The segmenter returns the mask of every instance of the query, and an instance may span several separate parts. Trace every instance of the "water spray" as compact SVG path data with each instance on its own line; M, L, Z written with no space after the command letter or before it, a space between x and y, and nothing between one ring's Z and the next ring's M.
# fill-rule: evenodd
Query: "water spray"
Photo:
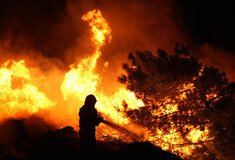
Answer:
M134 141L140 141L144 140L144 134L139 134L135 133L124 127L109 121L105 120L103 120L103 123L116 130L120 132L121 133L126 134L124 135L129 137Z

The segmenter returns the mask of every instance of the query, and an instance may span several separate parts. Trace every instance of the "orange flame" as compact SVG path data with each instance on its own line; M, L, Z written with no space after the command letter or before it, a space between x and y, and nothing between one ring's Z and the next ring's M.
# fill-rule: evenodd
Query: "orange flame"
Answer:
M102 82L102 76L96 71L98 58L102 55L101 48L107 42L111 42L111 28L99 10L93 10L82 16L82 20L87 21L91 29L92 38L91 39L95 48L95 52L89 57L70 65L70 69L64 76L63 82L59 86L61 93L63 96L63 100L57 97L53 101L49 99L39 86L41 82L46 79L38 68L27 68L24 59L18 62L12 61L8 61L3 64L0 69L0 120L9 117L24 117L31 114L39 112L41 110L48 110L49 113L52 108L56 109L61 105L65 105L65 107L68 111L69 119L65 119L65 113L60 113L62 118L55 114L49 118L58 119L53 121L62 127L67 125L71 125L78 130L78 117L77 113L79 108L83 105L84 100L87 95L91 93L95 95L98 101L96 107L98 111L102 113L105 118L121 125L129 126L128 130L134 130L138 133L142 133L144 129L132 123L130 119L126 118L122 113L117 111L118 110L122 111L124 109L123 102L124 101L128 104L128 108L133 109L138 109L138 107L144 106L143 102L135 97L135 94L124 88L118 88L118 92L115 92L110 95L105 94L102 87L106 87ZM164 149L174 152L179 152L185 155L189 155L196 146L188 146L184 147L180 146L172 147L172 145L184 143L180 134L176 133L173 125L169 134L166 134L162 131L156 131L156 135L150 136L148 140L159 145ZM192 126L186 126L184 127L190 130L189 134L186 138L195 143L199 141L203 141L208 138L208 132L207 128L203 131L196 127ZM159 108L159 111L153 114L170 114L178 111L178 105L174 103L175 102L167 97L165 99L165 108ZM183 91L190 89L193 90L193 84L185 84L178 90ZM103 125L99 128L106 133L111 134L111 130ZM182 100L186 98L185 92L182 92L179 96ZM109 63L108 61L104 63L104 67L109 67ZM208 95L207 98L214 97L214 95Z
M110 43L112 38L111 33L111 28L110 28L108 23L103 17L100 11L101 10L94 10L89 12L82 17L82 20L90 22L89 23L90 28L91 26L91 30L93 34L92 38L91 38L93 42L96 47L97 51L101 50L100 49L105 43L106 38L108 38L108 40Z
M64 96L65 101L70 97L74 97L78 98L80 102L83 102L86 96L91 93L95 95L98 99L97 106L98 111L101 112L117 123L126 124L130 122L127 118L124 118L122 114L116 111L118 110L114 107L117 107L121 108L124 99L132 108L136 107L143 106L142 100L137 100L134 93L130 92L123 88L120 88L118 93L114 93L112 96L107 96L103 93L102 88L98 90L98 86L102 86L101 82L102 76L95 72L97 60L101 55L100 48L105 44L106 38L110 42L112 38L111 33L111 29L107 21L103 17L99 10L93 10L84 15L82 18L84 21L88 21L91 28L92 34L92 41L95 48L95 52L92 56L82 60L80 63L74 64L69 67L71 67L70 72L66 73L65 78L61 86L61 90ZM108 67L108 61L104 65ZM81 103L78 107L82 107Z
M149 139L153 144L160 145L162 149L167 150L168 150L174 153L179 154L179 153L184 156L188 156L192 154L192 152L196 147L200 147L199 143L198 145L197 143L201 141L202 142L210 139L208 133L209 133L208 128L206 125L204 131L201 131L199 127L196 127L192 125L186 125L183 127L183 131L185 129L189 131L189 133L186 137L188 141L189 142L185 142L185 141L180 133L178 132L177 131L176 127L172 125L170 130L168 134L164 133L165 132L161 130L155 131L157 132L153 135L152 133ZM178 111L178 104L170 98L166 97L164 102L163 103L164 108L160 107L158 112L154 114L160 115L164 115L171 114ZM193 91L195 88L193 83L188 83L190 84L182 84L178 89L180 93L177 97L182 100L186 99L187 97L186 93L188 90ZM184 145L185 143L189 143L188 145ZM161 107L163 105L157 104ZM189 113L192 114L194 113Z
M40 77L37 77L38 70L34 68L29 69L25 67L25 62L22 60L18 62L12 61L8 61L3 64L0 69L0 101L1 105L0 110L0 115L1 119L9 117L14 117L35 113L42 109L49 108L56 105L56 103L48 99L44 93L40 91L35 84L44 78L40 75Z

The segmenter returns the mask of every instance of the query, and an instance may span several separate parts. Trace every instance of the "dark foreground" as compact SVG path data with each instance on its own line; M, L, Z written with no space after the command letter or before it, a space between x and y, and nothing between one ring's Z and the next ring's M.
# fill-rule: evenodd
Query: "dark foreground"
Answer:
M35 137L32 137L24 126L22 122L18 120L13 120L9 123L4 126L0 126L0 160L18 160L22 159L31 160L70 160L77 159L75 160L84 159L81 156L80 140L78 136L76 131L71 127L66 127L59 130L44 133ZM115 141L106 141L104 142L97 142L97 159L104 160L119 160L142 159L147 160L151 159L158 160L176 160L180 159L175 155L168 152L162 150L149 142L136 142L128 144L126 143Z

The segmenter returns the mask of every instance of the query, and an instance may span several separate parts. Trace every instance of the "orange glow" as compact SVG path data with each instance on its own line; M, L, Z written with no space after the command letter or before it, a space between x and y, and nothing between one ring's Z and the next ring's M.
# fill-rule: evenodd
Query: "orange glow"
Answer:
M110 28L108 23L103 17L100 11L101 10L94 10L89 12L82 17L82 20L87 21L89 22L89 26L91 27L92 34L93 32L92 38L91 38L94 44L97 48L97 50L100 50L100 47L104 45L105 43L106 37L108 40L108 42L111 42L112 37L111 34L111 28Z
M205 127L204 131L201 131L199 127L195 127L192 125L185 125L182 130L187 130L190 132L189 133L186 137L188 141L186 143L185 141L182 136L179 132L177 132L176 126L173 125L173 122L170 130L169 133L165 133L161 130L157 130L155 134L150 134L149 139L152 143L162 147L162 149L171 151L171 152L184 155L184 156L188 156L192 154L192 152L196 147L200 147L200 145L195 143L197 143L200 141L210 140L208 133L209 133L208 128L209 127ZM156 113L152 113L155 115L166 115L171 114L178 111L178 104L173 100L168 97L165 97L164 101L156 105L161 106ZM185 94L189 91L192 92L195 88L193 83L188 83L190 84L183 84L177 88L180 94L176 97L180 99L180 100L184 100L187 98L187 94ZM188 145L183 145L187 143L192 143ZM187 114L193 114L191 112Z
M188 125L183 128L190 130L190 131L186 138L188 139L188 142L185 142L181 136L174 128L174 127L171 129L169 133L165 134L163 131L159 130L157 132L155 136L150 136L149 139L151 142L157 145L160 145L162 149L171 151L171 152L175 153L179 153L185 156L190 155L191 155L193 150L197 147L201 147L200 146L199 144L196 144L200 141L210 140L210 138L208 136L208 131L207 127L204 131L200 131L200 129L198 128L194 128L194 126L190 126ZM185 145L183 144L190 142L192 144Z
M188 146L179 145L185 143L181 135L176 131L176 127L172 126L170 133L165 134L162 130L158 130L155 135L151 135L143 128L131 122L129 118L125 117L122 112L126 107L129 109L137 109L145 105L141 100L137 99L134 93L129 91L124 87L106 86L109 87L115 88L116 92L106 95L103 88L107 85L102 83L102 75L98 72L97 63L98 59L102 56L101 49L107 42L111 42L112 38L111 33L111 29L106 19L102 16L101 11L95 9L82 16L82 20L88 22L91 29L91 38L92 42L91 46L95 47L94 53L90 56L70 65L70 70L67 72L59 76L56 74L54 80L49 80L41 73L40 69L27 67L26 67L24 59L18 62L9 60L3 64L0 69L0 120L10 117L26 117L31 114L37 113L41 110L45 111L39 115L44 117L44 118L54 122L59 127L71 126L78 130L78 111L83 104L86 96L91 93L95 95L98 101L96 107L99 113L107 120L109 120L117 124L124 126L135 133L141 138L138 140L144 140L143 137L166 150L170 150L172 152L179 152L184 155L190 155L195 147L194 145ZM186 138L190 141L194 143L208 139L208 128L201 132L198 127L190 126L185 126L184 129L188 129L190 131ZM178 106L175 101L166 96L164 102L156 105L161 106L157 112L153 115L167 115L178 111ZM53 83L56 78L63 79L59 85L52 89L50 93L55 94L48 99L47 91L41 87L41 82L46 80L49 83ZM193 83L188 84L184 84L178 88L180 93L177 97L182 100L187 98L187 90L193 91L194 87ZM105 135L111 135L116 138L120 138L121 134L102 124L98 129ZM103 65L105 68L109 67L109 62L107 60ZM215 94L207 95L207 98L212 98L216 96ZM126 102L127 106L123 106L124 101ZM125 137L130 141L133 139ZM137 65L132 67L136 69ZM44 115L46 111L48 114Z
M209 131L208 131L207 127L204 131L200 131L200 129L198 128L193 128L187 137L189 139L193 142L191 143L196 143L200 141L204 141L208 138L207 136L209 135L207 135Z
M105 44L106 38L110 42L112 38L111 33L111 29L107 21L103 17L99 10L93 10L84 15L82 18L84 21L88 21L91 28L92 35L91 39L95 47L95 51L92 56L84 59L77 63L70 66L71 67L70 71L66 73L64 80L61 86L61 90L64 96L65 101L69 97L73 97L79 99L79 101L83 102L85 98L88 94L93 94L97 97L98 101L96 105L97 110L102 113L104 117L110 119L113 121L120 124L127 124L131 122L128 119L124 117L122 113L118 112L117 109L122 109L122 103L124 99L128 104L130 104L129 108L136 108L143 105L142 101L136 99L135 94L121 87L118 92L108 96L104 94L102 90L99 86L103 86L105 84L101 84L102 76L96 73L96 66L97 60L101 55L100 48ZM103 64L108 67L108 61Z
M0 69L0 101L1 105L0 110L0 115L1 119L9 117L17 117L22 115L26 115L38 112L41 109L47 109L51 107L56 105L56 102L49 100L45 94L39 90L35 84L44 78L40 75L39 77L37 76L38 70L33 68L30 69L26 68L24 60L18 62L12 61L8 61L3 64Z

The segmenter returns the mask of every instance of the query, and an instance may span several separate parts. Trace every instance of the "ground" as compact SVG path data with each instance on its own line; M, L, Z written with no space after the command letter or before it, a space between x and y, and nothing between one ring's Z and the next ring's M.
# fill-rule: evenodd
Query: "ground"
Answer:
M0 139L0 160L32 160L70 160L77 159L75 160L83 159L81 156L80 140L77 132L71 127L67 127L57 130L52 131L48 131L42 134L35 137L29 134L23 124L20 120L12 120L7 124L5 126L5 130L0 130L0 135L2 135ZM162 150L149 142L140 142L126 143L119 141L114 140L112 141L97 141L97 160L104 160L108 159L117 160L143 159L148 160L152 159L157 160L176 160L180 158L173 154ZM4 131L9 132L4 135Z

